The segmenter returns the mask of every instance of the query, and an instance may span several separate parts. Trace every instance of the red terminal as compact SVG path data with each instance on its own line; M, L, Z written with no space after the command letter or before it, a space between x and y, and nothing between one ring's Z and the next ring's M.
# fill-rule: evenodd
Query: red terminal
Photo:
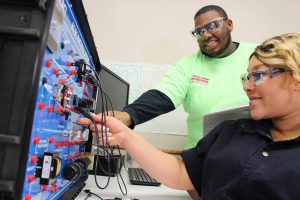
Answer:
M31 200L32 197L31 194L25 194L24 199L25 200Z
M41 101L38 105L38 109L41 110L43 110L45 108L45 104L42 102Z
M40 138L37 136L36 135L33 139L33 143L36 145L40 143Z
M48 187L47 185L42 185L42 190L45 191L49 188Z
M74 90L73 87L68 87L69 91L73 93Z
M69 54L73 54L74 52L74 50L72 48L69 52L71 53Z
M58 140L55 144L56 147L60 147L61 145L61 144Z
M30 157L30 162L33 163L37 163L38 159L38 157L34 155Z
M73 160L75 158L73 156L69 156L69 160Z
M71 61L67 61L66 64L68 67L72 66L72 62Z
M48 141L50 144L54 143L54 138L52 137L51 136L48 140Z
M54 68L53 71L53 72L55 75L59 75L59 69L58 68Z
M81 87L83 86L83 82L81 82L78 84L80 88Z
M66 80L65 79L61 79L60 81L59 79L59 82L61 85L65 85L66 84Z
M72 75L76 75L77 74L77 70L69 70L69 74Z
M50 113L53 113L54 111L54 107L52 106L48 106L47 110L49 114Z
M85 90L83 91L84 95L89 96L89 94L87 90Z
M50 60L46 60L45 64L47 68L50 68L52 65L52 61Z
M50 192L53 193L56 191L55 187L54 186L50 188Z
M81 153L79 151L77 154L76 152L76 157L80 157L81 155Z
M58 107L57 107L56 111L58 114L62 113L62 108Z
M35 178L35 176L33 175L28 175L27 180L30 184L31 183L34 182Z

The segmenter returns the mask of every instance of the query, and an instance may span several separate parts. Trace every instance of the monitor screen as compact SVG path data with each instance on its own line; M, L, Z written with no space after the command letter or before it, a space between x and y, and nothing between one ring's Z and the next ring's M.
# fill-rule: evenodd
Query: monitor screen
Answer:
M113 110L111 109L118 111L122 110L122 108L128 104L129 94L129 83L124 80L113 72L103 65L101 65L100 76L101 83L103 91L104 91L111 102L111 105L108 99L105 103L105 105L107 105L104 110ZM96 113L104 112L103 111L102 100L101 93L102 92L98 91L96 109ZM112 103L113 109L111 106Z

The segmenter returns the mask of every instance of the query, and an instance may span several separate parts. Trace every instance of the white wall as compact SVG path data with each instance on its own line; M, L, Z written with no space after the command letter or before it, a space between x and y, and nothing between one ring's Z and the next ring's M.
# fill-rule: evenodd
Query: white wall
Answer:
M194 26L193 18L198 9L205 5L214 4L218 5L224 8L229 16L234 22L233 40L238 40L259 43L268 38L276 35L291 32L300 32L300 23L299 16L300 0L294 0L279 1L269 0L254 0L250 1L224 0L148 0L83 0L96 45L98 48L98 53L101 61L118 61L160 64L171 64L177 60L197 50L198 46L196 40L190 33ZM180 132L185 129L185 122L186 114L180 109L170 114L165 115L137 127L137 129L140 133L145 132L151 127L157 128L162 132L167 132L161 128L161 122L165 122L166 127L172 127L172 123L181 127ZM174 140L164 140L157 139L157 146L161 146L165 144L174 142ZM181 149L186 141L176 140L177 149ZM160 132L152 130L148 132ZM153 138L158 138L154 134ZM156 120L156 124L152 122Z
M190 31L194 27L193 16L200 7L210 4L214 4L219 5L225 9L230 17L234 22L233 39L246 41L259 42L272 36L288 32L300 32L300 23L299 16L300 0L294 0L277 1L271 0L255 0L249 1L225 0L222 1L212 0L109 0L84 0L84 3L92 31L94 36L95 42L98 47L100 59L111 60L117 60L135 62L144 62L165 64L172 63L176 60L196 50L198 47L195 39L191 36Z

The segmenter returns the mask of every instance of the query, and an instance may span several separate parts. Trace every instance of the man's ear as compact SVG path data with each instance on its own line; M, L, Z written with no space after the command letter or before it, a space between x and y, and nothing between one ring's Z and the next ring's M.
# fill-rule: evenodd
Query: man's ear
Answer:
M233 21L231 19L227 19L229 20L226 20L226 22L228 30L233 31Z

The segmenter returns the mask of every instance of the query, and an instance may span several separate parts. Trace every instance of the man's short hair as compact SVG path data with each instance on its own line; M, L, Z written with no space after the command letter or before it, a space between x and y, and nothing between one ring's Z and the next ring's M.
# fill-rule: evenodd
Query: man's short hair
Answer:
M221 16L222 17L226 19L228 19L227 13L226 13L224 9L219 6L215 5L207 5L209 6L205 6L199 9L196 14L195 13L194 19L200 15L205 13L209 11L214 11L218 12Z

